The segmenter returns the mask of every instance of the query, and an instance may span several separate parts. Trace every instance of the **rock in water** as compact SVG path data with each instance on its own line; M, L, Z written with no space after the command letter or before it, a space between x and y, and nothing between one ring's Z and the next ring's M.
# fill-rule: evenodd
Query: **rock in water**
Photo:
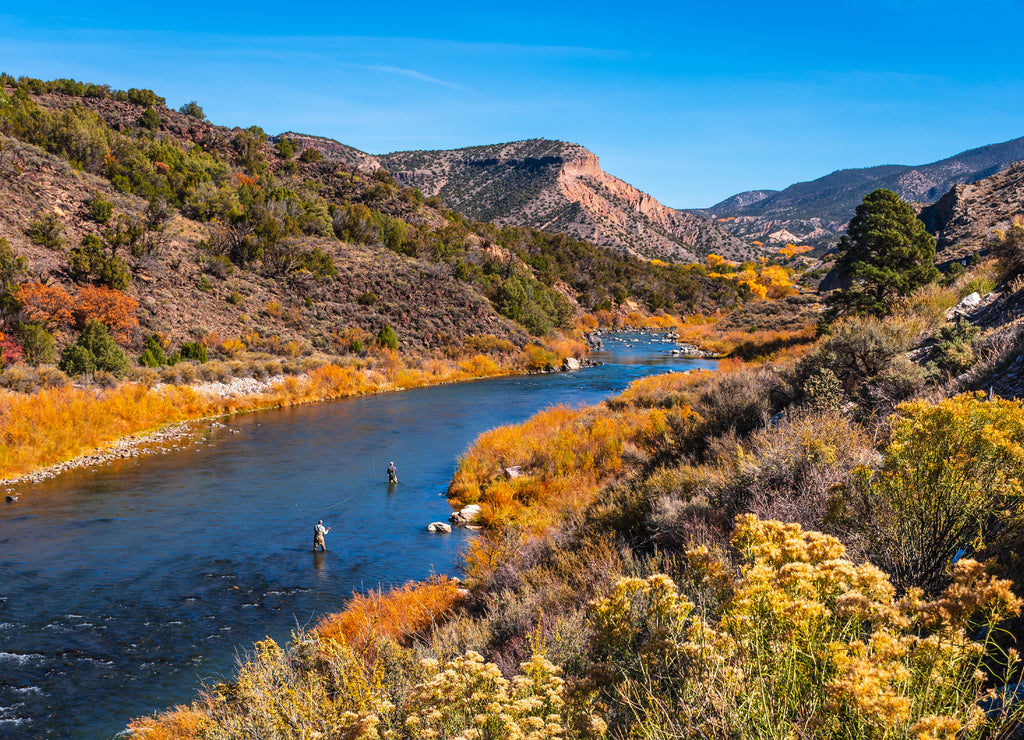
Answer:
M452 528L449 524L442 522L434 522L429 524L427 528L429 532L434 533L450 533Z
M577 358L571 357L566 357L563 361L562 368L563 372L566 371L574 371L579 370L581 366L580 362Z
M480 515L482 508L479 504L471 504L466 506L458 512L454 512L450 517L450 522L460 526L467 526L473 524Z

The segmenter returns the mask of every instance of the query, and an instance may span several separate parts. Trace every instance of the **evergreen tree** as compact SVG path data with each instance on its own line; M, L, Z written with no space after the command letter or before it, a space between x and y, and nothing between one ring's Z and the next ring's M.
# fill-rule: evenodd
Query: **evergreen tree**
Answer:
M69 375L77 375L102 370L107 371L120 378L126 377L130 366L130 362L125 352L112 339L106 326L97 320L90 320L85 326L77 343L66 348L61 356L59 368Z
M829 298L832 315L852 312L882 315L890 311L896 299L938 278L940 274L934 264L936 253L935 239L927 231L910 206L895 193L886 189L879 189L864 197L838 246L840 254L837 264L839 275L851 281L849 286L833 293Z

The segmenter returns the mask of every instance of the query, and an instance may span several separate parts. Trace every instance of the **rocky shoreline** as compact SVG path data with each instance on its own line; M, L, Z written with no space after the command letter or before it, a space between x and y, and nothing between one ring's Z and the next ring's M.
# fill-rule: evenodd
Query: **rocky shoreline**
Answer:
M154 431L122 438L107 447L43 468L21 476L0 481L6 502L15 503L19 497L12 493L16 487L27 483L36 484L71 470L103 465L144 455L174 452L196 444L203 435L217 428L226 428L226 425L206 418L173 423ZM196 392L211 398L229 398L256 395L270 392L285 376L276 376L261 380L252 378L237 378L224 382L208 382L192 386ZM153 389L158 392L162 386L157 384Z

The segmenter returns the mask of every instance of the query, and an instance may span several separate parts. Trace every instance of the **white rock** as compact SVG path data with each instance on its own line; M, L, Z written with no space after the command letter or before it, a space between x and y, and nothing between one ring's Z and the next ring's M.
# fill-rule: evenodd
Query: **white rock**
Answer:
M580 369L581 365L580 361L576 358L572 357L567 357L563 360L562 369L564 371L575 371Z
M429 532L434 533L451 533L451 525L443 522L434 522L429 524L427 528Z

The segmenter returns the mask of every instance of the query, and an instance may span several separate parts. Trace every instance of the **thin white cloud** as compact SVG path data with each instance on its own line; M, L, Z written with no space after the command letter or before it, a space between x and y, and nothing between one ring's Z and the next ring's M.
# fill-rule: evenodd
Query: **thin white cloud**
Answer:
M456 83L429 76L416 70L390 66L386 66L366 65L365 68L370 70L405 76L410 78L464 92L470 92Z

